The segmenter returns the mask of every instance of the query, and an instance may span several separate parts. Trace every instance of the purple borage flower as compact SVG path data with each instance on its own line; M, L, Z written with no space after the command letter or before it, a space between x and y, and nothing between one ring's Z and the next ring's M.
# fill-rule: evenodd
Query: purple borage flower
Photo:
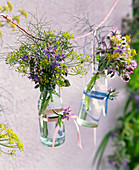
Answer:
M100 43L98 43L103 45L103 50L107 49L106 48L105 37L106 36L103 36Z
M70 109L70 105L67 109L63 109L63 113L68 113L69 114Z
M52 68L54 68L60 65L59 63L53 63L52 66Z
M45 54L46 53L50 53L57 49L57 47L52 48L50 45L49 45L48 49L44 49Z
M110 138L114 138L115 136L114 132L113 134L112 132L110 135Z
M61 61L65 59L63 58L67 57L63 54L65 53L60 54L62 55L56 54L55 57L57 61Z
M107 69L107 74L110 72L119 74L119 72L115 70L107 68L106 71Z
M114 164L114 168L117 169L120 167L116 164Z
M27 78L32 79L31 75Z
M121 31L119 30L114 29L116 28L112 28L112 31L107 35L111 37L113 36L120 35Z
M123 161L122 163L122 167L125 168L126 168L128 163L126 162L128 161Z
M75 114L73 113L69 113L70 111L70 105L67 109L63 109L63 113L68 115L63 115L63 118L67 118L67 120L69 120L69 116Z
M44 51L49 59L50 55L51 54L54 58L55 56L55 54L53 54L53 51L57 49L57 47L52 48L49 44L49 46L48 49L44 49Z
M139 94L135 95L135 98L138 103L139 101Z
M126 52L127 51L123 48L125 47L119 47L121 46L117 45L117 50L116 50L112 53L117 53L117 52L121 55L122 52Z
M37 80L38 79L38 75L36 73L34 76L34 80Z
M110 160L108 160L108 164L111 165L112 165L112 161Z
M25 61L25 59L29 58L27 57L29 56L25 55L22 57L20 58Z
M38 80L39 82L40 80L37 74L35 74L33 78L31 75L27 78L34 80L37 84Z
M65 57L64 53L63 53L60 55L63 60Z
M49 58L50 56L51 54L51 56L56 58L57 61L62 61L65 57L64 53L60 54L62 55L56 54L54 52L57 48L58 47L51 48L53 47L49 46L48 49L44 49L44 53L45 52L47 57Z

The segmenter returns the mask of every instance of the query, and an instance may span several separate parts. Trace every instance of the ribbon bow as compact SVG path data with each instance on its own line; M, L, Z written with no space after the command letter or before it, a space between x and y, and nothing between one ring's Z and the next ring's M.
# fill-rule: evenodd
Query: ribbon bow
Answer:
M108 105L108 99L113 100L113 98L110 98L108 94L106 93L101 92L97 91L92 91L89 93L88 94L85 90L83 93L87 96L91 98L93 98L101 100L105 100L105 115L107 115Z

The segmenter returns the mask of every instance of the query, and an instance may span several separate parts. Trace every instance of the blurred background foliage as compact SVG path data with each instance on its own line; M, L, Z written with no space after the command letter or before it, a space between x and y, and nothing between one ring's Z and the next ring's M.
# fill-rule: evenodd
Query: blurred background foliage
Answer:
M131 47L137 50L137 54L134 58L137 62L138 66L131 75L131 79L130 80L127 84L127 92L129 93L125 107L123 113L123 115L117 119L117 123L116 127L108 132L103 139L99 146L97 150L94 158L93 163L97 162L97 169L99 169L102 157L109 140L112 140L113 151L111 155L108 156L108 162L110 166L118 170L126 169L127 170L139 170L139 116L139 0L133 0L132 6L133 12L133 14L132 19L128 14L122 21L122 35L131 35L132 42L131 43Z
M134 59L137 61L137 62L139 66L139 0L133 0L133 5L132 3L133 9L133 16L131 19L128 14L123 20L122 25L122 32L124 36L126 34L131 35L132 40L131 44L132 48L136 49L137 53L137 57L136 55ZM129 83L128 82L128 87L129 87L131 91L135 92L135 91L139 93L139 67L138 67L135 72L131 75L131 79Z

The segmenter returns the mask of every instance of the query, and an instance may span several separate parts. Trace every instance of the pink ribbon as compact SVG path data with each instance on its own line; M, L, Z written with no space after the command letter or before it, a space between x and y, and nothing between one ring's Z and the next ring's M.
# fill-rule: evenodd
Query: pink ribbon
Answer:
M120 0L115 0L114 4L113 5L106 16L100 23L101 24L99 24L90 32L77 37L75 37L75 38L70 40L70 42L74 41L81 38L85 37L91 34L95 31L101 26L104 24L104 23L108 18L111 14L114 8L118 2ZM25 29L21 27L13 21L10 21L20 29L30 36L36 39L44 41L44 39L41 39L32 35L25 30ZM6 19L9 17L10 18L9 16L4 14L0 14L0 16L4 16L2 17Z
M76 121L78 117L79 116L73 115L69 117L74 121L74 122L76 126L77 132L77 140L78 146L82 149L81 139L80 134L79 127Z
M60 128L59 124L58 124L55 129L53 137L52 147L53 153L54 155L54 146L57 134L60 129Z
M76 126L77 132L77 142L78 146L82 149L81 139L80 134L79 127L76 121L78 116L74 115L69 115L69 116L74 122ZM54 132L52 145L53 155L54 153L54 146L56 138L57 135L60 128L60 127L61 126L57 125ZM40 119L47 122L56 121L59 119L57 118L46 118L39 116ZM63 119L65 119L64 117Z
M111 14L114 8L118 2L120 0L115 0L114 4L113 5L106 16L105 17L93 30L88 33L82 35L74 38L70 40L70 42L74 41L78 39L80 39L89 35L96 31L98 28L102 26Z

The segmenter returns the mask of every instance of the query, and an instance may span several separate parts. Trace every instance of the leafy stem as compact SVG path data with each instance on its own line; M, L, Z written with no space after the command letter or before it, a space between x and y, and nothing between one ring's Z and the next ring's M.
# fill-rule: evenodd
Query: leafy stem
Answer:
M90 81L89 81L88 85L87 85L86 92L89 93L92 89L93 88L96 82L97 79L100 78L100 76L98 72L94 74ZM90 98L87 96L85 95L85 108L86 110L89 110L89 102L90 102ZM86 113L85 114L86 114ZM86 115L85 116L86 116Z

